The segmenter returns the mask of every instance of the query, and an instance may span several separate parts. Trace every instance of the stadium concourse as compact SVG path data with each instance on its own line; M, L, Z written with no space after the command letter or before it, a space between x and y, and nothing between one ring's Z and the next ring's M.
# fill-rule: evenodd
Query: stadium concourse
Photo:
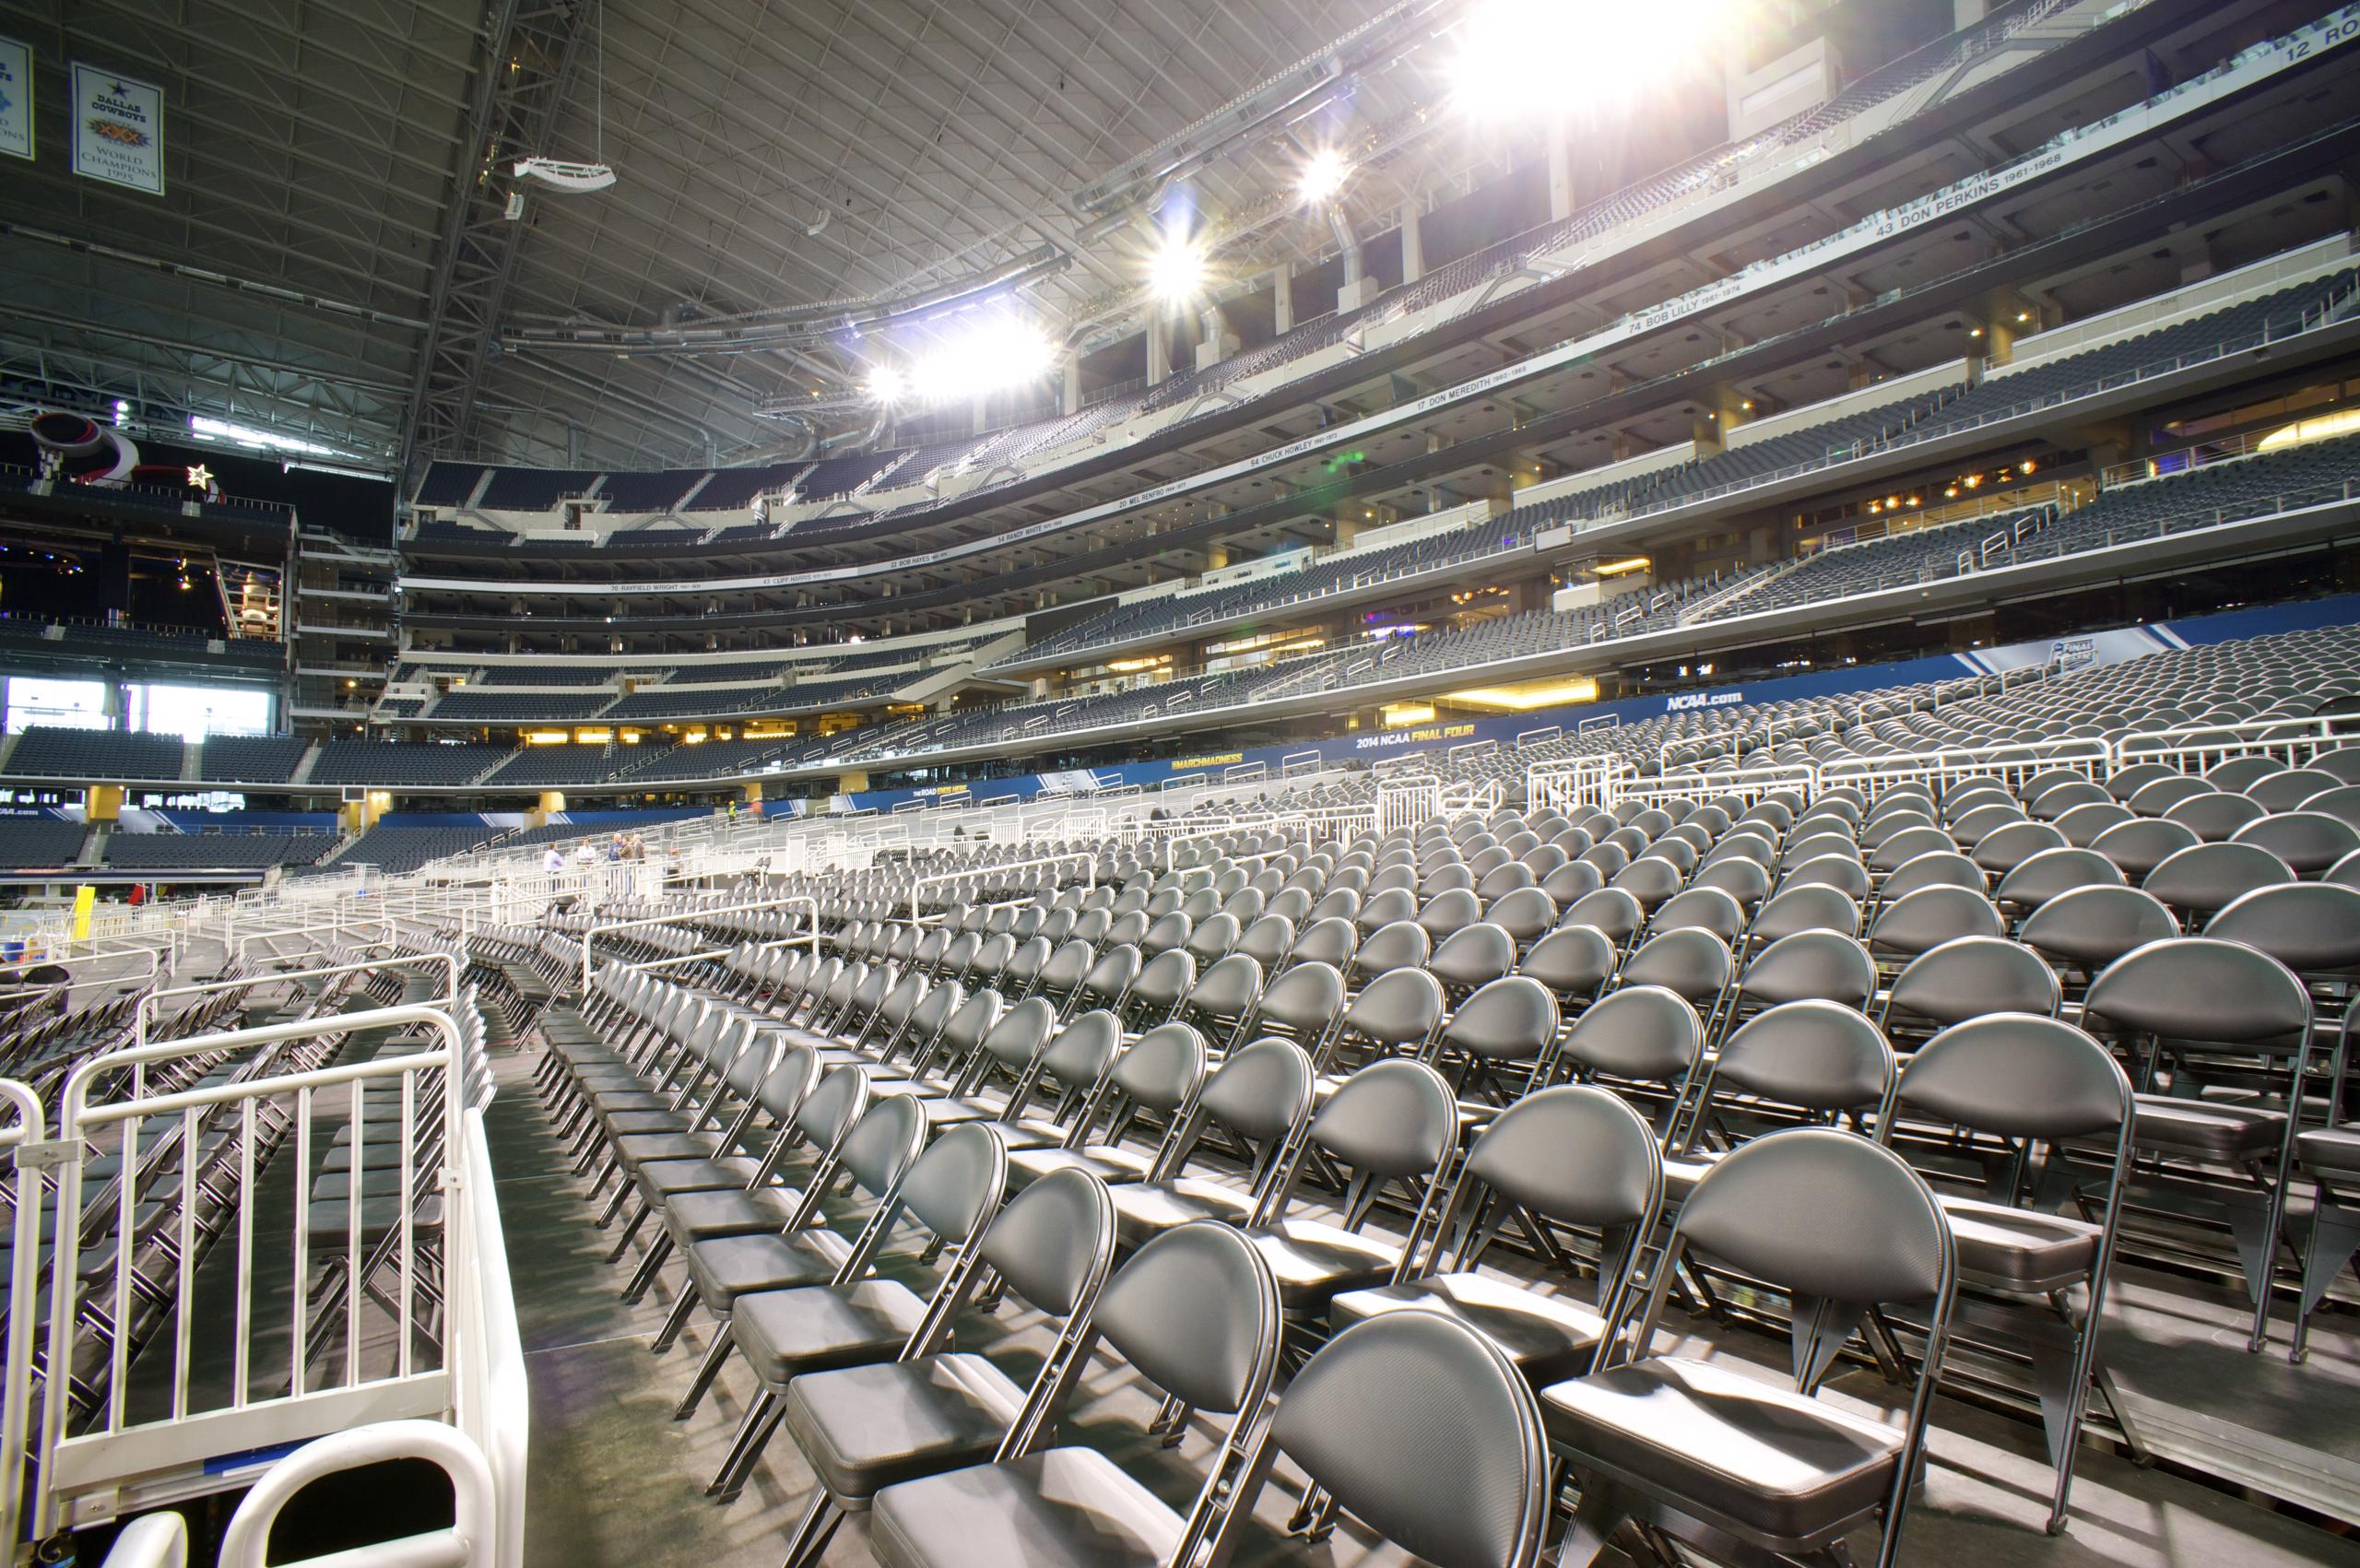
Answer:
M1550 0L1006 0L315 5L59 15L0 36L0 1532L9 1561L133 1568L1680 1568L2360 1564L2360 7L2307 0L1685 0L1648 8Z

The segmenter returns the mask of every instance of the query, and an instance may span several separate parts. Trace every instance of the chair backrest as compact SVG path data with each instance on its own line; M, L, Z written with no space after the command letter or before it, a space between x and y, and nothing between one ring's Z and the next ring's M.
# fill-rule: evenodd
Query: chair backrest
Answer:
M2301 982L2273 957L2243 944L2208 937L2170 937L2146 944L2112 961L2093 979L2084 1002L2084 1017L2166 1039L2227 1043L2276 1042L2308 1033L2311 1013L2308 993Z
M2123 873L2113 862L2093 851L2067 846L2047 849L2021 860L2004 874L1993 896L2000 905L2026 911L2035 910L2059 896L2081 887L2126 885Z
M1933 1303L1935 1329L1928 1362L1938 1364L1957 1272L1951 1229L1926 1182L1892 1150L1859 1136L1834 1129L1804 1127L1778 1130L1753 1140L1711 1165L1684 1201L1635 1342L1635 1354L1646 1356L1674 1260L1693 1252L1805 1300L1858 1309L1877 1303ZM1833 1364L1852 1318L1840 1314L1807 1315L1841 1326L1835 1334L1797 1344L1797 1382L1811 1390ZM1899 1472L1901 1488L1911 1483L1906 1454ZM1808 1335L1805 1313L1797 1312L1799 1326Z
M2258 889L2240 897L2211 917L2202 935L2256 948L2305 976L2340 974L2360 968L2360 891L2333 883L2315 882Z
M1475 1141L1435 1232L1434 1259L1455 1268L1470 1269L1513 1205L1551 1221L1606 1232L1610 1256L1601 1270L1599 1298L1605 1316L1614 1316L1617 1289L1626 1280L1631 1243L1659 1208L1662 1194L1662 1156L1655 1133L1628 1103L1611 1091L1586 1085L1557 1085L1521 1099L1503 1111Z
M1798 1000L1774 1007L1748 1020L1726 1042L1709 1072L1707 1095L1717 1096L1725 1087L1820 1114L1882 1114L1890 1100L1895 1071L1894 1055L1881 1032L1855 1009L1824 1000Z
M1886 997L1884 1018L1900 1011L1948 1026L1991 1013L2056 1014L2061 1001L2060 986L2055 972L2028 947L1999 937L1976 936L1956 938L1920 954L1897 974Z
M1251 1177L1257 1185L1312 1102L1314 1077L1310 1056L1292 1042L1265 1037L1231 1052L1205 1083L1196 1102L1196 1113L1176 1144L1175 1160L1185 1161L1202 1135L1207 1122L1216 1123L1257 1149Z
M1541 981L1565 1003L1585 1002L1614 973L1617 955L1613 942L1593 926L1564 926L1544 936L1524 953L1517 972Z
M1315 1041L1325 1036L1343 1009L1347 992L1341 973L1332 965L1319 961L1297 964L1270 982L1264 989L1254 1015L1257 1028L1277 1027L1300 1041Z
M1351 961L1359 945L1358 932L1349 919L1333 916L1312 920L1299 934L1290 954L1291 962L1323 961L1340 968Z
M2244 894L2259 888L2295 883L2295 871L2269 851L2248 843L2196 843L2175 853L2153 867L2141 881L2141 886L2173 909L2202 914L2219 910Z
M1741 976L1739 988L1749 999L1772 1005L1807 998L1823 998L1862 1008L1877 988L1875 967L1865 949L1854 937L1831 931L1811 930L1782 937L1757 955Z
M1648 929L1658 934L1674 930L1695 929L1708 931L1727 944L1734 942L1743 932L1746 922L1744 908L1738 898L1723 889L1711 886L1694 886L1680 892L1655 909Z
M1516 942L1506 931L1496 925L1476 922L1455 928L1438 943L1423 967L1448 986L1469 991L1510 972L1516 961Z
M1703 1048L1704 1027L1695 1008L1682 996L1660 987L1639 985L1617 989L1590 1007L1575 1021L1561 1048L1561 1055L1582 1076L1597 1074L1614 1079L1662 1084L1678 1083L1694 1067Z
M893 1190L924 1149L927 1128L924 1102L913 1095L893 1095L875 1098L844 1138L834 1165L871 1197L882 1198Z
M1282 1452L1346 1512L1434 1568L1530 1568L1539 1561L1547 1527L1549 1456L1536 1403L1525 1381L1486 1338L1440 1313L1386 1313L1351 1326L1320 1350L1290 1383L1257 1453L1229 1527L1240 1526L1277 1451Z
M2022 941L2048 956L2093 971L2147 943L2177 935L2178 924L2154 895L2128 886L2097 885L2074 889L2057 895L2026 916L2018 932Z
M1403 920L1389 923L1366 935L1348 961L1356 975L1372 976L1422 965L1431 952L1431 941L1427 933L1412 921Z
M1259 1408L1275 1375L1281 1320L1276 1279L1259 1251L1235 1228L1211 1220L1196 1220L1164 1232L1145 1243L1105 1284L1092 1314L1092 1328L1151 1384L1194 1409L1230 1416Z
M1947 884L1919 887L1883 906L1872 924L1868 937L1870 947L1908 954L1918 954L1961 937L2000 936L2005 929L2005 921L1991 902L1978 890Z
M952 1127L917 1157L903 1177L891 1206L880 1208L861 1233L867 1249L856 1243L856 1253L863 1263L883 1239L903 1209L936 1241L948 1247L962 1247L987 1224L1005 1197L1008 1179L1007 1149L998 1134L984 1123Z
M1342 1018L1345 1030L1392 1049L1416 1048L1430 1040L1445 1016L1446 999L1441 984L1423 969L1395 969L1376 977L1349 1004Z
M1669 989L1693 1002L1708 1002L1721 995L1732 976L1732 957L1726 943L1711 931L1698 928L1671 930L1647 939L1622 964L1617 985L1656 985Z
M1186 1023L1168 1022L1150 1029L1119 1055L1108 1078L1110 1091L1162 1114L1171 1114L1192 1103L1203 1086L1208 1070L1208 1054L1200 1034Z
M1901 1074L1896 1094L1897 1110L1959 1127L2014 1138L2057 1140L2121 1134L2134 1114L2131 1085L2112 1054L2082 1030L2052 1018L2000 1012L1955 1024L1941 1032L1912 1055Z
M1855 937L1860 930L1861 915L1857 895L1828 884L1805 884L1788 887L1763 903L1751 928L1750 937L1756 944L1768 944L1802 931L1826 930Z
M1103 1180L1085 1169L1058 1169L1031 1185L999 1209L976 1250L1020 1299L1054 1317L1065 1317L1096 1296L1104 1279L1115 1245L1115 1210Z
M1547 987L1528 976L1512 975L1493 980L1473 993L1457 1009L1444 1031L1443 1041L1471 1055L1491 1060L1530 1060L1540 1057L1555 1040L1561 1022L1555 998Z

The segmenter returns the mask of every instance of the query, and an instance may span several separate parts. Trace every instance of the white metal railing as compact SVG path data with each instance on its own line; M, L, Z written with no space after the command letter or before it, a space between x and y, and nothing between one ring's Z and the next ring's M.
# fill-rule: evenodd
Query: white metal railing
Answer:
M433 1421L390 1420L311 1441L274 1465L241 1503L225 1535L218 1560L220 1568L265 1568L273 1526L285 1506L301 1489L330 1475L399 1460L424 1460L442 1470L452 1484L454 1525L443 1529L281 1564L286 1568L521 1568L521 1491L513 1494L518 1531L512 1543L506 1531L509 1494L500 1486L488 1456L466 1432Z
M1603 809L1613 805L1620 778L1630 770L1628 762L1617 754L1570 758L1536 764L1527 770L1527 796L1528 808L1534 810L1554 810L1570 815L1576 810Z
M133 1043L136 1047L148 1044L148 1032L159 1003L170 998L189 998L239 989L277 985L308 979L327 979L348 974L385 970L439 966L445 971L442 1002L454 1008L459 1001L461 964L456 954L447 949L421 953L353 961L289 972L274 971L143 993L134 1005Z
M2158 762L2199 774L2236 757L2265 756L2299 768L2322 753L2360 743L2360 714L2334 714L2297 719L2281 718L2184 726L2125 734L2113 742L2108 760L2112 771L2141 762Z
M21 1511L33 1371L33 1349L38 1314L43 1210L42 1167L55 1159L59 1150L46 1142L43 1106L30 1087L12 1079L0 1079L0 1102L12 1114L0 1128L0 1151L7 1154L12 1174L12 1214L8 1312L4 1340L0 1340L0 1376L6 1380L0 1394L0 1543L13 1555L26 1544Z
M2096 737L2028 741L1992 746L1945 749L1886 757L1847 757L1828 760L1819 769L1823 786L1851 785L1872 796L1881 790L1904 782L1944 785L1970 777L1991 777L2010 785L2036 773L2064 769L2099 778L2111 770L2111 748Z
M815 955L818 949L819 909L817 900L808 895L790 895L717 907L702 907L651 916L608 922L595 922L584 928L581 941L580 968L581 994L586 996L591 993L594 946L596 937L631 930L709 922L726 915L788 908L808 909L810 914L810 928L807 936Z
M1379 780L1376 792L1376 831L1386 833L1417 827L1442 815L1442 781L1435 775L1421 772L1397 775Z
M1697 770L1643 777L1622 777L1615 782L1616 799L1653 803L1680 798L1735 798L1751 803L1777 793L1795 792L1807 801L1817 794L1822 784L1822 770L1811 763L1782 763L1758 766Z
M921 893L926 887L986 879L1012 871L1081 866L1085 890L1095 889L1096 856L1085 851L1076 853L973 867L968 870L925 875L914 878L910 890L910 919L913 924L923 923Z
M443 1414L452 1405L451 1318L420 1267L442 1249L431 1232L466 1202L466 1177L444 1138L433 1172L405 1157L388 1190L373 1191L365 1173L369 1088L395 1096L399 1148L421 1149L421 1090L434 1092L446 1135L465 1112L466 1042L449 1010L406 1005L202 1035L101 1054L76 1066L61 1092L57 1142L73 1155L58 1161L55 1234L34 1500L36 1535L90 1521L81 1499L100 1517L218 1486L222 1463L372 1420ZM199 1409L192 1338L205 1244L218 1239L235 1249L228 1306L229 1387ZM341 1098L348 1114L349 1189L340 1248L313 1234L311 1189L315 1113ZM257 1284L264 1244L260 1163L290 1140L296 1170L284 1309ZM294 1042L311 1042L312 1053L266 1055L254 1076L150 1090L148 1074L171 1063L184 1069ZM325 1043L377 1029L426 1029L439 1043L413 1052L332 1062ZM170 1320L170 1338L137 1361L144 1386L161 1381L160 1398L131 1408L131 1341L135 1309ZM86 1208L83 1146L110 1142L119 1151L117 1171ZM106 1362L79 1430L68 1431L75 1377L88 1347ZM177 1166L143 1195L140 1178L152 1143L177 1140ZM286 1371L277 1393L256 1393L264 1361L283 1341ZM369 1196L395 1198L382 1237L367 1236L363 1221ZM83 1267L86 1232L95 1223L106 1247L95 1273ZM166 1197L162 1223L142 1218L141 1197ZM200 1199L218 1194L227 1201L200 1226ZM150 1139L142 1131L159 1119L167 1131ZM314 1289L334 1281L341 1288L314 1301ZM388 1294L380 1263L397 1274ZM223 1137L208 1148L207 1122ZM439 1192L440 1209L419 1201Z

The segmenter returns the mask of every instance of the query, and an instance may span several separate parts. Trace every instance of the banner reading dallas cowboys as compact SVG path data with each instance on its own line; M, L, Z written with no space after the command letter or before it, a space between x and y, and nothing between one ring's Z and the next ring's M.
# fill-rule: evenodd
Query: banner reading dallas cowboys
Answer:
M72 65L74 169L77 174L159 195L164 194L162 88L75 61Z
M28 159L34 159L33 81L30 46L16 40L0 38L0 153Z

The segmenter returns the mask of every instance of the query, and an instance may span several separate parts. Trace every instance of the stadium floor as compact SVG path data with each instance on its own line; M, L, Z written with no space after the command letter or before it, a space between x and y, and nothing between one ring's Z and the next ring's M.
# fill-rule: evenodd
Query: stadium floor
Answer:
M2347 1486L2360 1477L2360 1338L2348 1317L2330 1316L2316 1327L2311 1362L2299 1371L2285 1364L2283 1324L2272 1354L2247 1357L2236 1303L2187 1282L2132 1270L2119 1288L2106 1346L2135 1410L2175 1410L2175 1459L2149 1468L2094 1446L2083 1453L2067 1536L2043 1534L2050 1477L2031 1422L1947 1397L1936 1407L1929 1483L1911 1514L1904 1561L1934 1568L2007 1562L2014 1568L2271 1568L2296 1564L2360 1564L2360 1543L2178 1471L2186 1455L2210 1444L2242 1465L2301 1459ZM664 1313L662 1288L634 1307L620 1302L624 1268L602 1261L611 1234L586 1224L587 1208L527 1079L532 1053L506 1053L498 1065L504 1089L488 1114L534 1407L526 1539L532 1568L775 1568L809 1480L790 1440L774 1440L741 1498L723 1507L702 1496L741 1415L750 1382L736 1362L690 1421L673 1421L670 1410L706 1346L710 1325L700 1314L671 1352L657 1358L646 1347ZM1204 1442L1193 1439L1176 1457L1138 1435L1148 1397L1103 1362L1076 1395L1064 1439L1106 1445L1168 1495L1187 1496ZM1240 1568L1310 1563L1333 1568L1383 1568L1404 1559L1341 1530L1325 1550L1308 1553L1277 1536L1289 1500L1276 1485L1263 1496L1263 1524L1236 1558ZM856 1515L830 1544L826 1568L868 1565L864 1522ZM1764 1335L1719 1333L1719 1351L1777 1357L1784 1348ZM1006 1313L982 1326L1021 1357L1030 1325ZM1855 1376L1868 1398L1882 1385ZM962 1348L992 1348L970 1332Z

